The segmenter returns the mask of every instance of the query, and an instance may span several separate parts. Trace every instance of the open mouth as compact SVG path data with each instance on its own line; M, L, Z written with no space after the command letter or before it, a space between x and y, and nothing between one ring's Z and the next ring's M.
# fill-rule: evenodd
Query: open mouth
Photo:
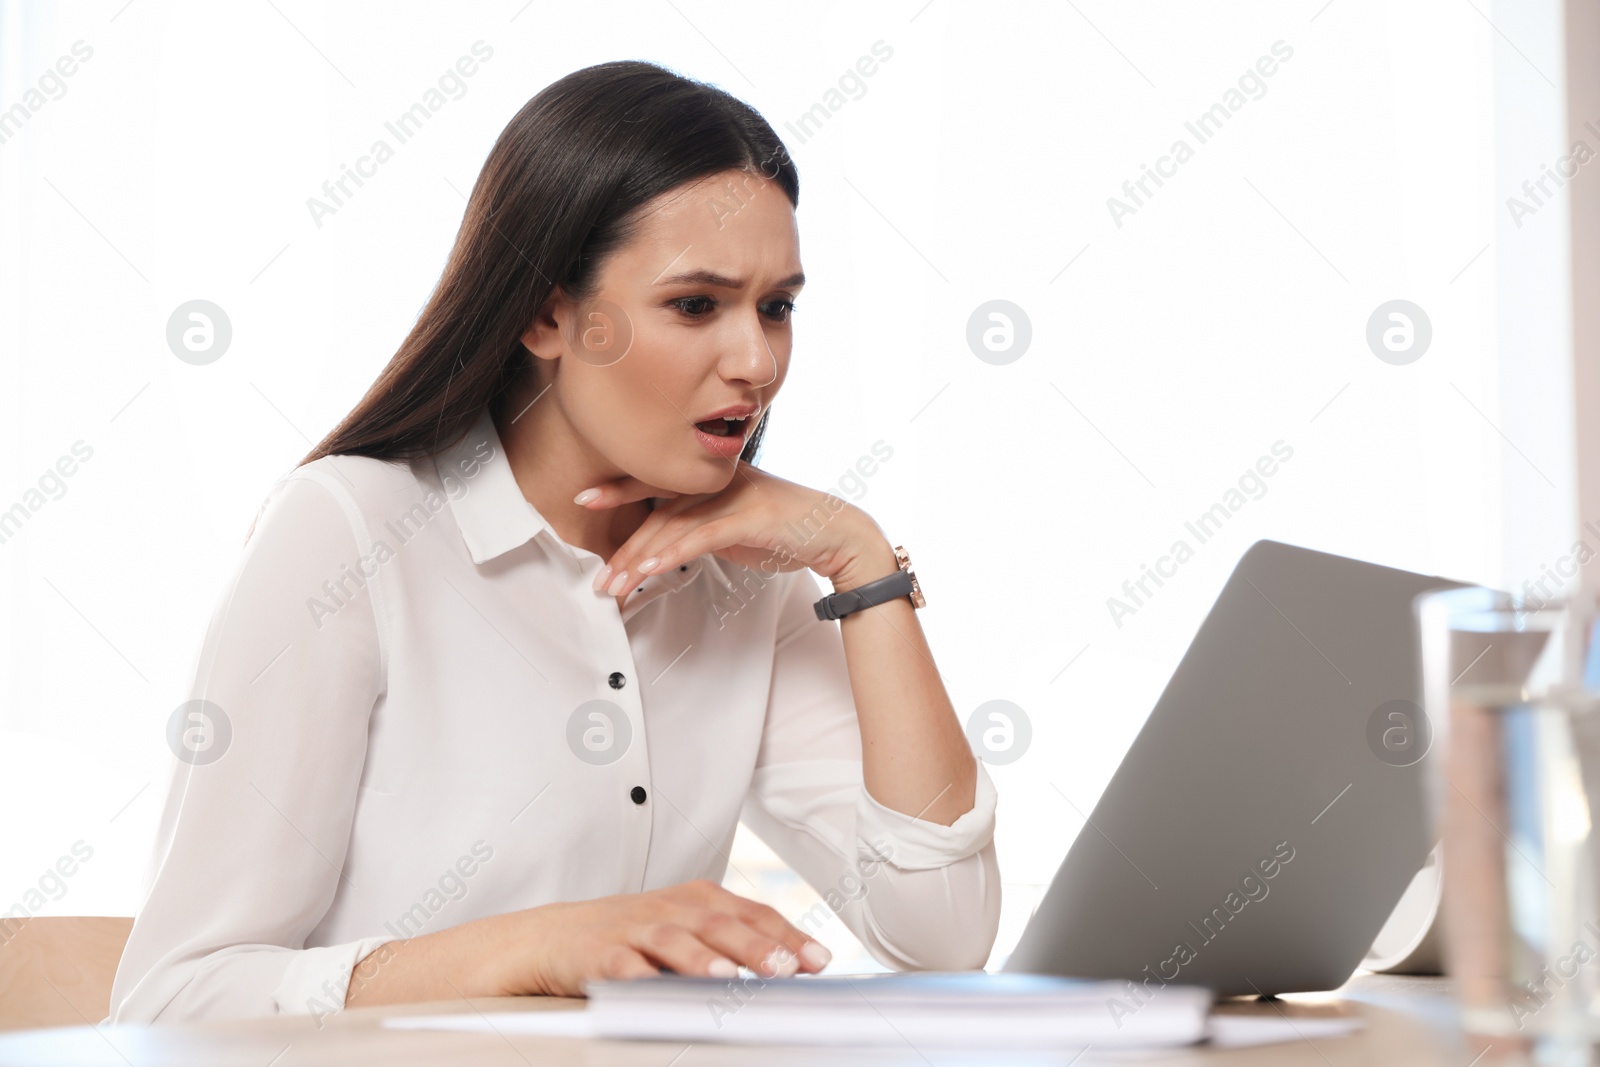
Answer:
M748 418L718 418L696 423L696 427L704 432L713 436L723 437L730 436L743 436Z

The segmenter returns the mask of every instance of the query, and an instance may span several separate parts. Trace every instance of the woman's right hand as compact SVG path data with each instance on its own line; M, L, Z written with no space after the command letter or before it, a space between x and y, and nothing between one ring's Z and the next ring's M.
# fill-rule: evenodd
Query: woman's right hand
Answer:
M348 987L346 1007L476 996L548 995L583 996L586 981L656 975L664 967L680 974L734 978L743 965L765 978L820 971L832 958L828 950L769 907L737 895L706 879L654 891L547 905L468 922L452 928L383 945L356 965Z
M656 975L662 967L681 974L735 978L741 965L766 978L821 970L832 957L826 948L789 923L773 908L737 895L712 882L705 879L649 892L542 906L513 914L517 922L513 938L494 970L500 995L544 994L581 997L587 979L617 979Z

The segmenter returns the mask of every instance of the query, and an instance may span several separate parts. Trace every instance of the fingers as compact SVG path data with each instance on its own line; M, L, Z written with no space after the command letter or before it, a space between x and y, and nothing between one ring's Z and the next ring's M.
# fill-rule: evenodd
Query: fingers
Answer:
M710 943L728 953L739 962L765 976L793 974L797 971L819 972L831 960L831 953L821 944L791 924L773 908L737 895L712 882L704 881L690 884L684 888L711 913L724 916L733 921L731 927L720 920L701 919L706 928L701 939L711 937Z
M613 507L652 497L669 498L679 496L677 492L653 486L633 476L627 476L583 491L574 498L574 502L595 510Z
M799 970L813 973L822 970L831 959L831 953L821 944L785 920L781 914L769 906L735 896L741 921L782 945L785 953L794 959Z
M599 940L571 958L572 968L569 994L580 994L586 981L594 979L628 979L655 976L663 967L679 974L731 979L739 976L741 966L766 979L822 970L830 959L826 949L788 922L774 909L737 895L706 879L604 903L611 915Z
M709 552L739 544L741 535L741 519L737 513L710 520L684 519L668 516L652 530L649 521L610 559L611 574L627 574L620 587L606 590L612 595L622 595L631 591L645 579ZM640 569L645 562L651 564L648 568Z
M701 942L720 955L765 977L787 977L797 972L799 965L795 953L784 944L749 925L729 912L712 907L688 908L678 920Z
M735 962L708 944L685 925L678 922L664 921L645 924L633 928L629 941L631 947L650 959L681 974L732 978L739 973Z
M606 979L627 979L656 976L660 970L648 960L640 951L625 944L614 944L598 955L598 977Z

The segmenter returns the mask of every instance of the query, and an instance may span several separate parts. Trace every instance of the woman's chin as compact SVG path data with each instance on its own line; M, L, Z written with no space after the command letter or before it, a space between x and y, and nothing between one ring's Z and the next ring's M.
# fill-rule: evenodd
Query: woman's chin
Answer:
M682 495L715 494L726 488L737 474L735 462L708 456L705 461L650 473L636 473L635 477L651 485Z

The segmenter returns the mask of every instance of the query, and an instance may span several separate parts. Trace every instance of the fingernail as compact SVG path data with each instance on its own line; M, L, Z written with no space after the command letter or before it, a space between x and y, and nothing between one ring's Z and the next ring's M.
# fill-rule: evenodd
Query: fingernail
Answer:
M660 562L659 558L654 557L645 560L638 565L638 570L642 573L652 571Z
M794 975L798 969L798 962L794 953L782 947L776 949L763 961L762 970L766 975L774 977L788 977Z
M738 965L729 959L718 957L712 960L708 966L707 972L710 976L722 978L732 978L738 976Z
M579 505L585 505L599 497L600 491L598 488L589 488L576 495L573 502Z
M814 970L822 970L831 960L831 953L825 946L815 941L809 941L804 945L799 954L801 959L806 965Z
M629 573L625 570L617 574L612 580L607 588L608 595L615 596L620 594L622 589L626 583Z
M592 585L593 590L597 593L604 587L611 573L611 566L608 564L602 566L597 573Z

